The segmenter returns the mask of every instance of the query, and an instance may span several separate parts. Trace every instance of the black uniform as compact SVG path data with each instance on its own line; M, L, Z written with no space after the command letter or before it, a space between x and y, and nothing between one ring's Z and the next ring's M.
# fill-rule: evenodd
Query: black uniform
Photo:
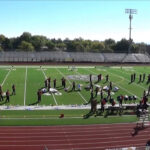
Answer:
M99 87L96 87L95 92L95 96L96 98L99 90Z
M90 74L90 82L92 82L92 74Z
M149 84L150 82L150 73L148 76L147 84Z
M112 82L110 82L110 86L109 89L112 90Z
M142 83L143 82L145 81L146 74L144 72L143 77Z
M139 82L143 81L142 80L142 75L140 73L139 78Z
M12 95L16 95L16 88L14 84L12 86Z
M106 75L106 81L107 83L109 79L109 75Z
M0 101L3 101L3 96L2 87L0 85Z
M7 89L6 96L6 102L9 102L10 100L9 96L10 97L9 89L8 91Z
M56 79L53 80L54 88L56 88Z
M42 94L41 90L38 90L37 94L38 98L38 102L42 101L41 100L41 96Z
M101 101L103 98L103 90L101 88L100 97L101 95Z
M72 91L75 91L75 82L73 80L72 87Z

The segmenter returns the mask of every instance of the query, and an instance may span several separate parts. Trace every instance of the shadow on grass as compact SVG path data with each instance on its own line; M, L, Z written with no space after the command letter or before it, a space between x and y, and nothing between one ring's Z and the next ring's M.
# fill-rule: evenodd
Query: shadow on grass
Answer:
M83 116L84 119L87 119L91 117L94 113L90 111L90 112Z
M102 113L101 109L97 109L99 110L95 110L97 111L95 112L90 111L90 112L83 116L83 119L87 119L91 117L92 116L97 117L98 116L102 116L103 115L103 111Z
M65 88L61 86L62 87L58 87L55 89L59 90L63 90Z
M37 100L36 102L29 104L29 106L35 105L39 103Z
M9 102L3 101L4 102L0 103L0 105L3 105Z

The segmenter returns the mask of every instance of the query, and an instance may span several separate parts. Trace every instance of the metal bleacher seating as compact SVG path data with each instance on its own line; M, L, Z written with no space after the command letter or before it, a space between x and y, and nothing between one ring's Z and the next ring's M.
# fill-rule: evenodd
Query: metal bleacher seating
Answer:
M5 52L0 52L0 62L53 62L51 61L58 62L95 62L104 63L102 62L109 63L150 63L150 56L147 54L139 54L131 53L133 54L119 53L99 53L81 52L70 52L54 51L32 52L14 51Z

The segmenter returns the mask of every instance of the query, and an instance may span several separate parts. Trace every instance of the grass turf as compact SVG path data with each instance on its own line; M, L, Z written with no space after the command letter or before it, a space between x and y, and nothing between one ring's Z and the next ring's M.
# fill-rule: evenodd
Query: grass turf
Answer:
M84 119L83 116L84 115L88 113L88 110L48 110L50 111L45 110L41 110L35 111L36 110L30 111L26 111L22 110L20 111L16 110L14 111L8 110L10 111L1 111L0 127L1 126L9 126L13 125L14 126L39 126L44 125L42 126L49 125L76 125L95 124L101 124L120 123L131 123L137 121L137 117L135 115L127 116L110 116L106 118L105 118L102 116L94 117L94 116L87 119ZM64 114L64 118L59 118L59 117L62 112Z
M42 95L42 101L37 105L59 105L66 104L64 105L75 104L79 104L77 105L83 104L89 101L90 97L90 92L82 88L81 92L76 91L74 92L65 92L61 85L61 78L70 75L77 75L79 76L92 74L96 76L101 73L104 77L102 81L96 84L98 84L102 86L109 85L109 83L105 83L105 76L109 73L110 79L113 83L113 87L115 86L119 87L119 91L113 95L114 100L119 94L128 95L135 95L139 98L135 101L138 103L142 96L144 90L148 89L148 85L146 84L147 76L150 72L150 67L146 66L134 66L125 67L115 66L106 67L102 66L92 67L78 67L74 70L69 70L67 66L61 67L58 66L54 67L46 66L42 66L42 70L39 66L18 66L20 67L14 66L12 69L11 66L1 66L0 69L1 74L0 77L0 82L2 85L3 91L9 89L11 93L11 89L12 84L16 84L16 95L10 97L10 102L5 104L5 101L0 102L0 105L35 105L37 101L37 89L44 87L44 81L46 77L51 77L52 82L55 77L57 80L57 90L63 94L61 95L46 96ZM51 121L55 124L74 124L103 123L124 122L136 121L135 117L115 117L115 119L103 118L100 119L94 118L87 119L87 120L80 118L72 119L74 118L65 118L61 121L60 119L53 119L61 113L61 109L60 111L52 111L48 112L49 119L42 117L47 114L43 114L44 111L35 111L36 116L31 113L33 111L6 111L4 115L2 114L2 118L11 118L15 119L16 118L15 122L11 120L3 120L0 125L10 125L10 121L12 125L17 125L16 123L18 122L19 125L32 125L32 120L25 119L26 121L20 124L21 120L17 120L16 116L20 118L29 118L27 117L34 118L43 118L40 120L33 120L33 122L36 122L36 125L45 125L54 124ZM73 117L76 116L80 116L86 114L89 110L65 110L65 114L69 114ZM139 75L145 73L146 73L146 78L145 82L138 83ZM130 80L130 76L132 73L136 73L136 80L133 84L129 84ZM86 81L76 80L76 84L83 84L83 88L84 87L90 84ZM72 88L72 84L73 80L67 80L67 87ZM96 101L100 101L100 96L98 96ZM51 84L53 88L53 81ZM74 111L76 112L76 115L74 115ZM128 103L132 103L130 100ZM53 114L54 118L51 118ZM80 113L80 115L77 113L78 112Z

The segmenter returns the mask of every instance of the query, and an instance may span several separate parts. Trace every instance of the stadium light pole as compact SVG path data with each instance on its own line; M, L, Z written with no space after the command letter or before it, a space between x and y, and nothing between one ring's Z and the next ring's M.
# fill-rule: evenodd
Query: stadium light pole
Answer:
M131 33L132 28L131 23L133 18L133 14L137 14L137 10L135 9L125 9L125 13L129 14L129 46L128 53L132 52L131 51L132 42Z

